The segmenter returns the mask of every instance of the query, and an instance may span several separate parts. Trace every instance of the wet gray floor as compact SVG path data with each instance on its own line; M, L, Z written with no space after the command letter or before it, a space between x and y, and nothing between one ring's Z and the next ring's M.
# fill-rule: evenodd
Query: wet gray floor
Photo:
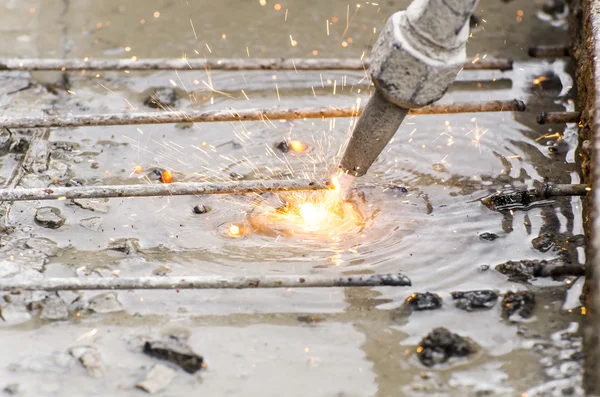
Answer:
M403 272L412 279L413 287L207 291L125 291L116 293L119 302L105 310L91 310L99 292L61 293L59 300L42 293L10 295L2 302L0 388L16 386L23 396L144 395L135 385L159 361L142 354L143 341L178 335L205 359L206 367L193 376L173 366L175 377L160 395L303 396L541 396L581 394L578 324L586 310L578 303L582 280L575 277L514 282L494 270L495 265L511 260L556 258L558 251L539 252L530 242L542 233L550 233L572 262L584 263L581 199L564 197L549 205L507 215L491 211L475 200L507 186L539 187L546 179L558 183L579 183L576 125L538 126L534 117L541 111L573 110L571 66L567 60L537 60L527 57L528 45L567 42L566 25L538 14L541 6L532 2L483 0L477 11L482 26L475 28L468 46L470 57L510 57L516 60L513 71L462 71L442 103L518 98L527 103L528 113L457 114L409 117L367 176L356 183L367 201L356 204L363 220L358 225L345 223L323 233L302 233L292 236L253 232L233 239L227 232L229 225L250 223L256 197L191 197L97 200L83 207L67 201L2 204L4 225L15 229L1 237L0 277L28 278L97 276L338 274ZM372 46L386 17L409 2L361 3L302 1L281 2L279 11L273 1L132 1L6 0L1 2L2 55L14 57L191 57L329 57L360 58ZM147 175L155 168L172 170L176 181L231 180L233 172L247 179L328 176L335 167L335 158L351 127L352 119L100 127L12 132L13 150L1 157L0 181L32 187L78 181L85 185L153 183ZM60 73L3 73L0 100L2 116L153 111L142 102L160 87L175 90L180 98L171 106L175 110L350 105L367 101L370 89L363 72L103 72L69 73L67 82ZM501 301L489 310L466 312L456 307L449 292L483 289L533 291L537 302L532 318L501 319ZM476 353L429 368L419 362L416 352L420 339L438 326L473 340ZM408 313L399 308L413 292L435 292L444 300L441 309ZM91 345L102 363L101 377L91 376L69 349ZM53 230L34 222L37 209L46 206L57 207L66 222ZM271 147L284 139L300 140L312 148L306 154L283 154ZM68 308L55 321L45 318L53 306ZM18 149L19 138L31 142L26 160ZM212 209L207 214L195 215L191 209L200 203ZM478 237L485 232L499 236L491 242ZM389 185L408 187L406 194Z

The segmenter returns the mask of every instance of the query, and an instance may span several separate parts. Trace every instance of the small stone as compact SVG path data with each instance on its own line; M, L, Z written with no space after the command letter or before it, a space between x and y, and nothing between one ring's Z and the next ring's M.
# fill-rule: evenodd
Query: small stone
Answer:
M442 300L440 296L436 294L428 292L422 293L414 293L405 300L405 304L409 305L412 309L418 311L429 310L433 310L441 308L442 304Z
M92 231L96 231L100 230L101 226L101 221L103 220L99 217L91 217L93 218L89 218L81 219L79 222L80 225L85 228Z
M173 270L167 265L160 265L160 266L153 270L152 273L153 275L160 276L164 276L170 273Z
M488 265L481 265L480 267L479 265L479 270L483 272L484 271L485 271L489 270L490 266Z
M475 290L477 291L457 292L451 292L453 299L457 300L455 304L457 308L468 311L472 311L474 309L488 309L493 307L496 303L499 295L494 291L490 290Z
M65 186L68 187L76 187L83 186L83 183L80 181L71 179L65 183Z
M148 177L152 180L162 180L162 175L164 170L159 169L155 169L148 173Z
M164 87L152 89L150 93L143 103L148 107L158 109L172 110L172 108L176 106L176 103L179 98L179 96L176 90L172 88Z
M72 203L84 209L90 210L95 212L104 213L108 213L108 199L72 199Z
M45 238L30 238L25 241L25 247L29 249L33 249L34 250L50 257L57 255L60 250L55 241Z
M535 296L532 292L526 291L520 291L516 292L508 291L504 296L502 302L502 315L505 319L509 319L515 312L523 318L531 318L535 309Z
M161 364L156 364L150 371L146 376L145 379L137 383L136 387L145 391L151 394L154 394L166 389L173 379L175 375L175 371Z
M23 138L19 138L12 141L9 151L12 153L23 153L27 152L28 149L30 144L28 140Z
M144 345L144 353L152 357L168 361L177 365L187 372L190 373L195 373L203 367L203 358L192 351L192 349L186 344L174 338L171 338L164 341L147 341Z
M230 176L233 180L237 180L237 181L245 179L244 178L244 176L240 174L235 172L231 172L230 175Z
M36 211L35 221L41 226L48 228L56 229L61 227L65 222L65 218L61 217L61 212L58 208L52 207L41 207Z
M41 304L41 309L40 318L42 319L54 321L60 320L64 320L68 318L68 310L67 305L55 292L44 299Z
M209 208L201 204L198 205L197 205L193 208L193 212L196 214L204 214L208 212L209 212Z
M92 311L97 313L104 314L118 312L123 311L123 307L119 301L116 292L108 292L96 296L90 299L88 309Z
M326 320L325 319L325 318L321 316L317 315L302 315L297 317L298 321L303 323L310 324L318 323Z
M417 348L417 354L419 359L423 365L430 367L436 364L444 363L453 357L464 357L476 352L476 345L469 339L452 333L445 328L436 328L422 339Z
M19 384L17 383L11 383L7 385L4 387L3 392L9 395L14 395L18 394L19 390Z
M6 129L1 129L0 132L0 155L3 155L9 152L11 143L12 143L12 135L10 131Z
M76 346L69 349L69 353L78 360L87 371L90 376L98 378L103 376L105 369L102 359L99 353L95 347L91 346Z
M290 149L289 145L288 145L287 141L282 141L276 145L277 146L275 147L283 153L288 153Z
M111 250L122 252L128 255L134 255L140 251L139 240L134 238L124 238L112 242L108 245L108 249Z
M555 236L550 233L542 233L531 241L533 248L541 252L546 252L555 247Z
M493 241L497 239L498 237L498 235L488 232L487 232L480 234L479 237L481 240L488 241Z

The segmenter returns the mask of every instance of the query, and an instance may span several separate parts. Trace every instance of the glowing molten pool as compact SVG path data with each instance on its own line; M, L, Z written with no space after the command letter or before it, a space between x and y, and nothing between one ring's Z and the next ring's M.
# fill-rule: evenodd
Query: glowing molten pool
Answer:
M358 201L351 199L345 201L340 182L334 178L331 190L311 192L294 192L277 195L270 195L260 201L250 215L249 219L253 229L257 232L270 235L301 236L325 236L338 237L345 233L361 229L365 222L364 217L358 206Z

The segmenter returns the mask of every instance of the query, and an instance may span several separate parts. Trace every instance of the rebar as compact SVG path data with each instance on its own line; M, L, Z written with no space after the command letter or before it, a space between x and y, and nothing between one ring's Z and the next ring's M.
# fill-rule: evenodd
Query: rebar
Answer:
M324 107L320 108L306 108L302 109L290 108L261 109L196 111L162 111L154 113L144 112L94 115L76 115L54 116L24 117L8 117L0 118L0 128L26 129L39 128L97 126L182 123L248 121L309 119L313 118L348 117L359 116L362 112L362 108L350 107ZM417 115L430 114L468 113L513 111L525 111L525 106L523 102L517 99L505 101L495 101L479 103L465 103L429 106L411 110L409 114Z
M411 280L400 272L392 274L356 275L347 276L325 275L311 275L301 276L297 275L240 276L229 277L221 276L188 276L113 278L92 277L88 278L49 278L38 280L26 280L0 279L0 291L22 290L37 291L88 290L112 290L155 289L165 290L198 289L238 289L261 288L314 288L347 287L407 286L411 286Z
M538 115L537 120L538 124L552 124L575 123L579 123L581 116L581 112L543 112Z
M571 51L569 46L563 45L546 45L542 46L533 46L528 48L528 52L529 56L539 58L550 58L567 57L571 55Z
M107 70L117 71L122 70L132 71L163 70L253 70L298 70L302 71L321 70L367 70L370 65L370 59L287 59L283 58L271 59L220 59L216 60L200 59L139 59L135 60L127 59L17 59L10 59L0 59L0 71L24 70L31 71L53 71L86 70L94 71ZM499 70L504 71L513 69L513 61L509 59L477 59L464 63L464 70Z
M487 207L493 210L503 212L503 211L526 210L536 205L536 201L542 200L554 197L567 196L584 196L592 189L584 184L553 184L547 183L542 189L515 189L497 192L480 200Z
M30 188L23 189L19 188L0 190L0 201L54 200L74 199L147 197L168 196L197 195L226 194L243 194L267 192L310 191L328 189L329 181L279 180L253 180L251 181L209 182L188 183L178 182L167 184L158 183L154 184L118 185L69 187Z

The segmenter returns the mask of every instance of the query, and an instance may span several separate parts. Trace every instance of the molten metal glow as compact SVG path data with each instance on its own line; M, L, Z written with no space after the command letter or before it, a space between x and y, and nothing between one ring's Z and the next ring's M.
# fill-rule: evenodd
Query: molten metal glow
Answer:
M134 172L139 174L139 172L140 174L143 170L141 165L136 165L134 168Z
M166 184L172 183L174 179L173 176L171 172L167 170L166 170L162 172L161 177L162 182Z
M229 235L233 237L236 237L241 235L241 230L239 226L234 224L231 224L228 230Z
M308 145L300 141L294 140L293 140L289 142L289 144L290 148L295 152L301 153L306 151L308 149Z
M326 191L312 192L297 192L281 195L276 203L266 201L259 204L254 210L250 220L254 230L269 234L294 236L293 235L327 236L338 239L341 234L348 232L364 225L363 214L358 210L356 202L352 203L344 200L343 189L343 185L338 178L334 177L331 184L332 188Z

